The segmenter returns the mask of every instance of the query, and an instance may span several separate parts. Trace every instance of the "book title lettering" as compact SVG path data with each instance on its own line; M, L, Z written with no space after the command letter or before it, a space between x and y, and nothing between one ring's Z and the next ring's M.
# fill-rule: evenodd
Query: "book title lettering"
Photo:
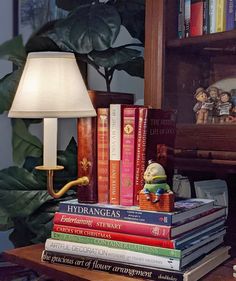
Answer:
M120 211L118 210L103 209L91 208L79 206L68 205L67 208L67 212L70 213L75 213L87 215L100 216L104 217L120 218L121 216Z

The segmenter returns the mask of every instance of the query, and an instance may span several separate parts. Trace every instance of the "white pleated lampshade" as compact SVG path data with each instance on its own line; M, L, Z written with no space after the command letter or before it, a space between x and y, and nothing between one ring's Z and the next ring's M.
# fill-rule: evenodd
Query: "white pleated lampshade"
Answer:
M27 60L24 69L20 82L11 107L8 116L15 118L71 118L95 116L97 115L90 99L75 58L74 53L58 52L34 52L28 54Z

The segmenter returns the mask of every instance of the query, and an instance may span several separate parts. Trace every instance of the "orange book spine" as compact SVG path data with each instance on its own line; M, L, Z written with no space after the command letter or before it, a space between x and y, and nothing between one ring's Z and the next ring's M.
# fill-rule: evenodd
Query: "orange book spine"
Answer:
M97 111L97 171L98 181L97 179L98 187L98 202L101 203L109 203L109 108L98 108Z

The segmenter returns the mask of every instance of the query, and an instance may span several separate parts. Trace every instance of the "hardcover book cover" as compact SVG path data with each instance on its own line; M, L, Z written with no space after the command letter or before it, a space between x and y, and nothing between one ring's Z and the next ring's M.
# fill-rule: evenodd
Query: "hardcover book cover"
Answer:
M191 9L190 28L190 36L199 36L203 34L203 0L192 0L191 3Z
M109 108L98 108L97 111L97 174L98 196L98 202L101 203L109 203Z
M226 31L234 29L234 19L235 15L234 14L236 2L233 0L226 0Z
M187 268L183 271L165 270L165 269L134 265L121 262L109 261L101 259L81 256L77 255L60 253L59 252L51 251L44 250L42 254L41 261L50 263L55 264L60 264L93 270L98 270L111 273L137 278L143 278L147 279L164 281L168 280L179 281L195 281L203 276L209 272L222 263L230 257L229 253L230 247L226 247L222 246L208 254L203 258L193 265Z
M216 32L222 32L226 30L226 0L216 0L217 4L216 5Z
M125 206L105 204L86 204L80 203L75 199L64 201L59 203L59 212L65 213L69 213L85 215L90 216L97 216L130 221L143 222L153 224L165 225L170 226L195 216L212 209L214 204L214 200L208 199L203 199L193 198L175 202L175 211L171 213L166 212L162 212L141 210L136 206Z
M135 176L136 146L137 133L138 117L138 107L125 107L123 111L122 122L122 154L121 171L120 178L121 176L120 197L120 204L124 206L134 206L134 192Z
M221 221L218 226L221 225L222 226L222 220L225 221L225 214L226 216L225 208L217 208L205 213L195 216L180 223L172 226L167 226L158 224L144 223L123 220L107 218L82 215L67 214L61 213L56 213L54 219L54 223L62 225L73 226L96 229L99 230L111 231L120 233L124 233L158 238L171 239L175 238L179 235L184 233L187 235L186 240L188 240L190 234L186 233L201 226L205 224L213 224L217 221ZM177 247L182 247L179 243Z
M78 136L77 140L78 146L78 176L88 176L90 181L88 186L82 186L78 187L77 192L77 197L79 202L94 203L98 203L97 176L97 117L88 117L86 118L78 118L77 125ZM106 107L108 108L111 103L118 103L133 104L134 98L133 94L119 93L114 92L110 93L99 91L88 90L88 93L93 104L96 109L100 107Z
M159 109L150 109L149 107L147 117L146 133L146 137L144 149L145 161L145 167L147 167L148 161L152 160L157 162L163 166L167 175L167 180L171 181L173 174L173 169L174 169L173 165L174 161L173 160L174 150L176 131L176 120L177 116L176 111L167 110L167 111Z
M159 256L127 250L115 248L110 248L105 246L86 244L75 242L51 239L52 238L47 239L45 245L45 250L68 254L72 254L81 255L88 257L104 259L110 261L123 262L135 264L143 266L149 266L157 268L170 269L177 270L181 270L193 261L202 256L207 254L218 246L223 243L223 236L220 237L208 243L208 244L200 247L194 251L180 259L171 257Z

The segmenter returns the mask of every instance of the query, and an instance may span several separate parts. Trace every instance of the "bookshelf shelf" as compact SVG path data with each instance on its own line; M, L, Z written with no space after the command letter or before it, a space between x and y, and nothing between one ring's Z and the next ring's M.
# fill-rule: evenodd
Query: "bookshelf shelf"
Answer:
M216 52L223 51L228 53L229 52L235 52L235 51L236 30L232 30L230 31L222 32L200 36L186 38L180 39L176 39L168 40L166 43L166 47L171 49L172 48L184 48L191 47L195 50L205 50L209 52L209 54L211 50L213 54Z
M186 153L190 153L193 157L182 157L175 155L175 167L179 172L188 176L194 181L203 179L220 178L227 181L230 201L229 206L228 229L229 237L228 241L235 255L236 250L235 239L236 231L234 227L234 208L236 197L234 189L234 183L236 179L236 167L233 155L236 151L235 141L236 135L236 128L235 124L231 125L226 124L210 125L195 125L195 119L193 108L195 103L194 94L198 87L206 88L220 80L236 76L236 29L229 31L188 38L178 39L178 0L146 0L146 19L145 50L145 104L153 107L165 109L176 109L178 113L177 124L176 149L181 149ZM202 152L210 154L207 159L199 157ZM216 154L220 157L211 156Z

